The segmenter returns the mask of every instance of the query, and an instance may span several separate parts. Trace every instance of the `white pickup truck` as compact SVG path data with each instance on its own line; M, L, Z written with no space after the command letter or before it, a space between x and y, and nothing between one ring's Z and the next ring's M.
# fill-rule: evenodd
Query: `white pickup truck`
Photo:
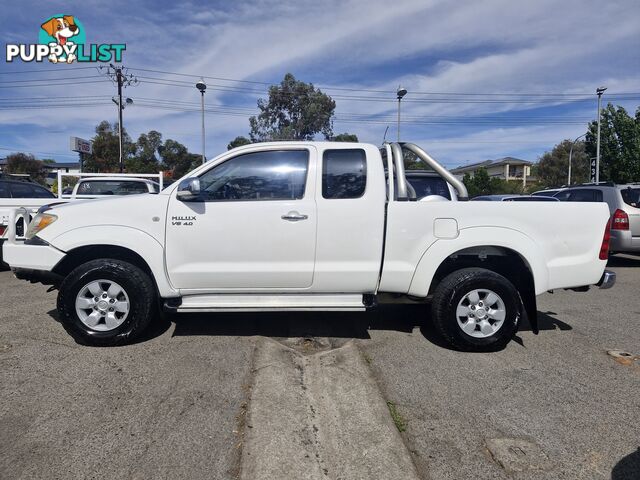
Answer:
M124 344L140 334L153 319L156 305L174 312L364 310L389 297L431 302L432 320L443 337L457 349L496 350L510 341L525 314L536 331L536 295L557 288L584 290L595 283L604 289L613 285L616 275L605 270L608 255L609 213L605 204L556 202L468 202L466 187L416 144L386 144L381 148L362 143L280 142L248 145L225 152L158 194L96 200L57 206L40 214L30 223L25 242L16 241L12 231L4 255L18 277L59 287L57 306L63 325L79 342L92 345ZM404 175L403 149L412 151L457 191L457 202L434 193L419 199Z

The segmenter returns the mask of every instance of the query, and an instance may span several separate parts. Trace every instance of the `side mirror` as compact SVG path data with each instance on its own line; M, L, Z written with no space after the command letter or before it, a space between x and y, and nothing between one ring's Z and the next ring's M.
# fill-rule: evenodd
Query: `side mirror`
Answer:
M178 187L177 194L176 198L181 201L186 202L199 200L201 191L200 188L200 182L198 178L188 178L181 181Z

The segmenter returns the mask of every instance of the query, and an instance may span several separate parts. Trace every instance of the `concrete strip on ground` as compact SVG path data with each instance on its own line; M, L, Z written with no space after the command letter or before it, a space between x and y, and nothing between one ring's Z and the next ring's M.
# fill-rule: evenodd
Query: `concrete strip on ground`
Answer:
M255 363L255 375L248 415L242 461L242 478L254 480L270 479L397 479L410 480L419 478L409 453L389 415L388 409L368 368L355 344L351 340L339 348L310 355L304 355L291 348L270 339L260 339L257 349Z

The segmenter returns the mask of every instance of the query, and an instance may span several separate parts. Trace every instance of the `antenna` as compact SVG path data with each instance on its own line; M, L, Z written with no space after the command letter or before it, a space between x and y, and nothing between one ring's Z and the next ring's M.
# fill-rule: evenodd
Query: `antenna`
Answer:
M386 136L389 129L389 126L387 126L384 133L383 137L383 141L382 143L384 144L386 140Z

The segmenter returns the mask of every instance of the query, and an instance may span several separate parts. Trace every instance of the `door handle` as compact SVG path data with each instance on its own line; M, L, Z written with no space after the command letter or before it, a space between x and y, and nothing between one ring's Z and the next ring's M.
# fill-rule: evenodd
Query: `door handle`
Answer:
M308 219L308 215L299 214L297 211L293 211L281 216L282 219L288 221L294 222Z

